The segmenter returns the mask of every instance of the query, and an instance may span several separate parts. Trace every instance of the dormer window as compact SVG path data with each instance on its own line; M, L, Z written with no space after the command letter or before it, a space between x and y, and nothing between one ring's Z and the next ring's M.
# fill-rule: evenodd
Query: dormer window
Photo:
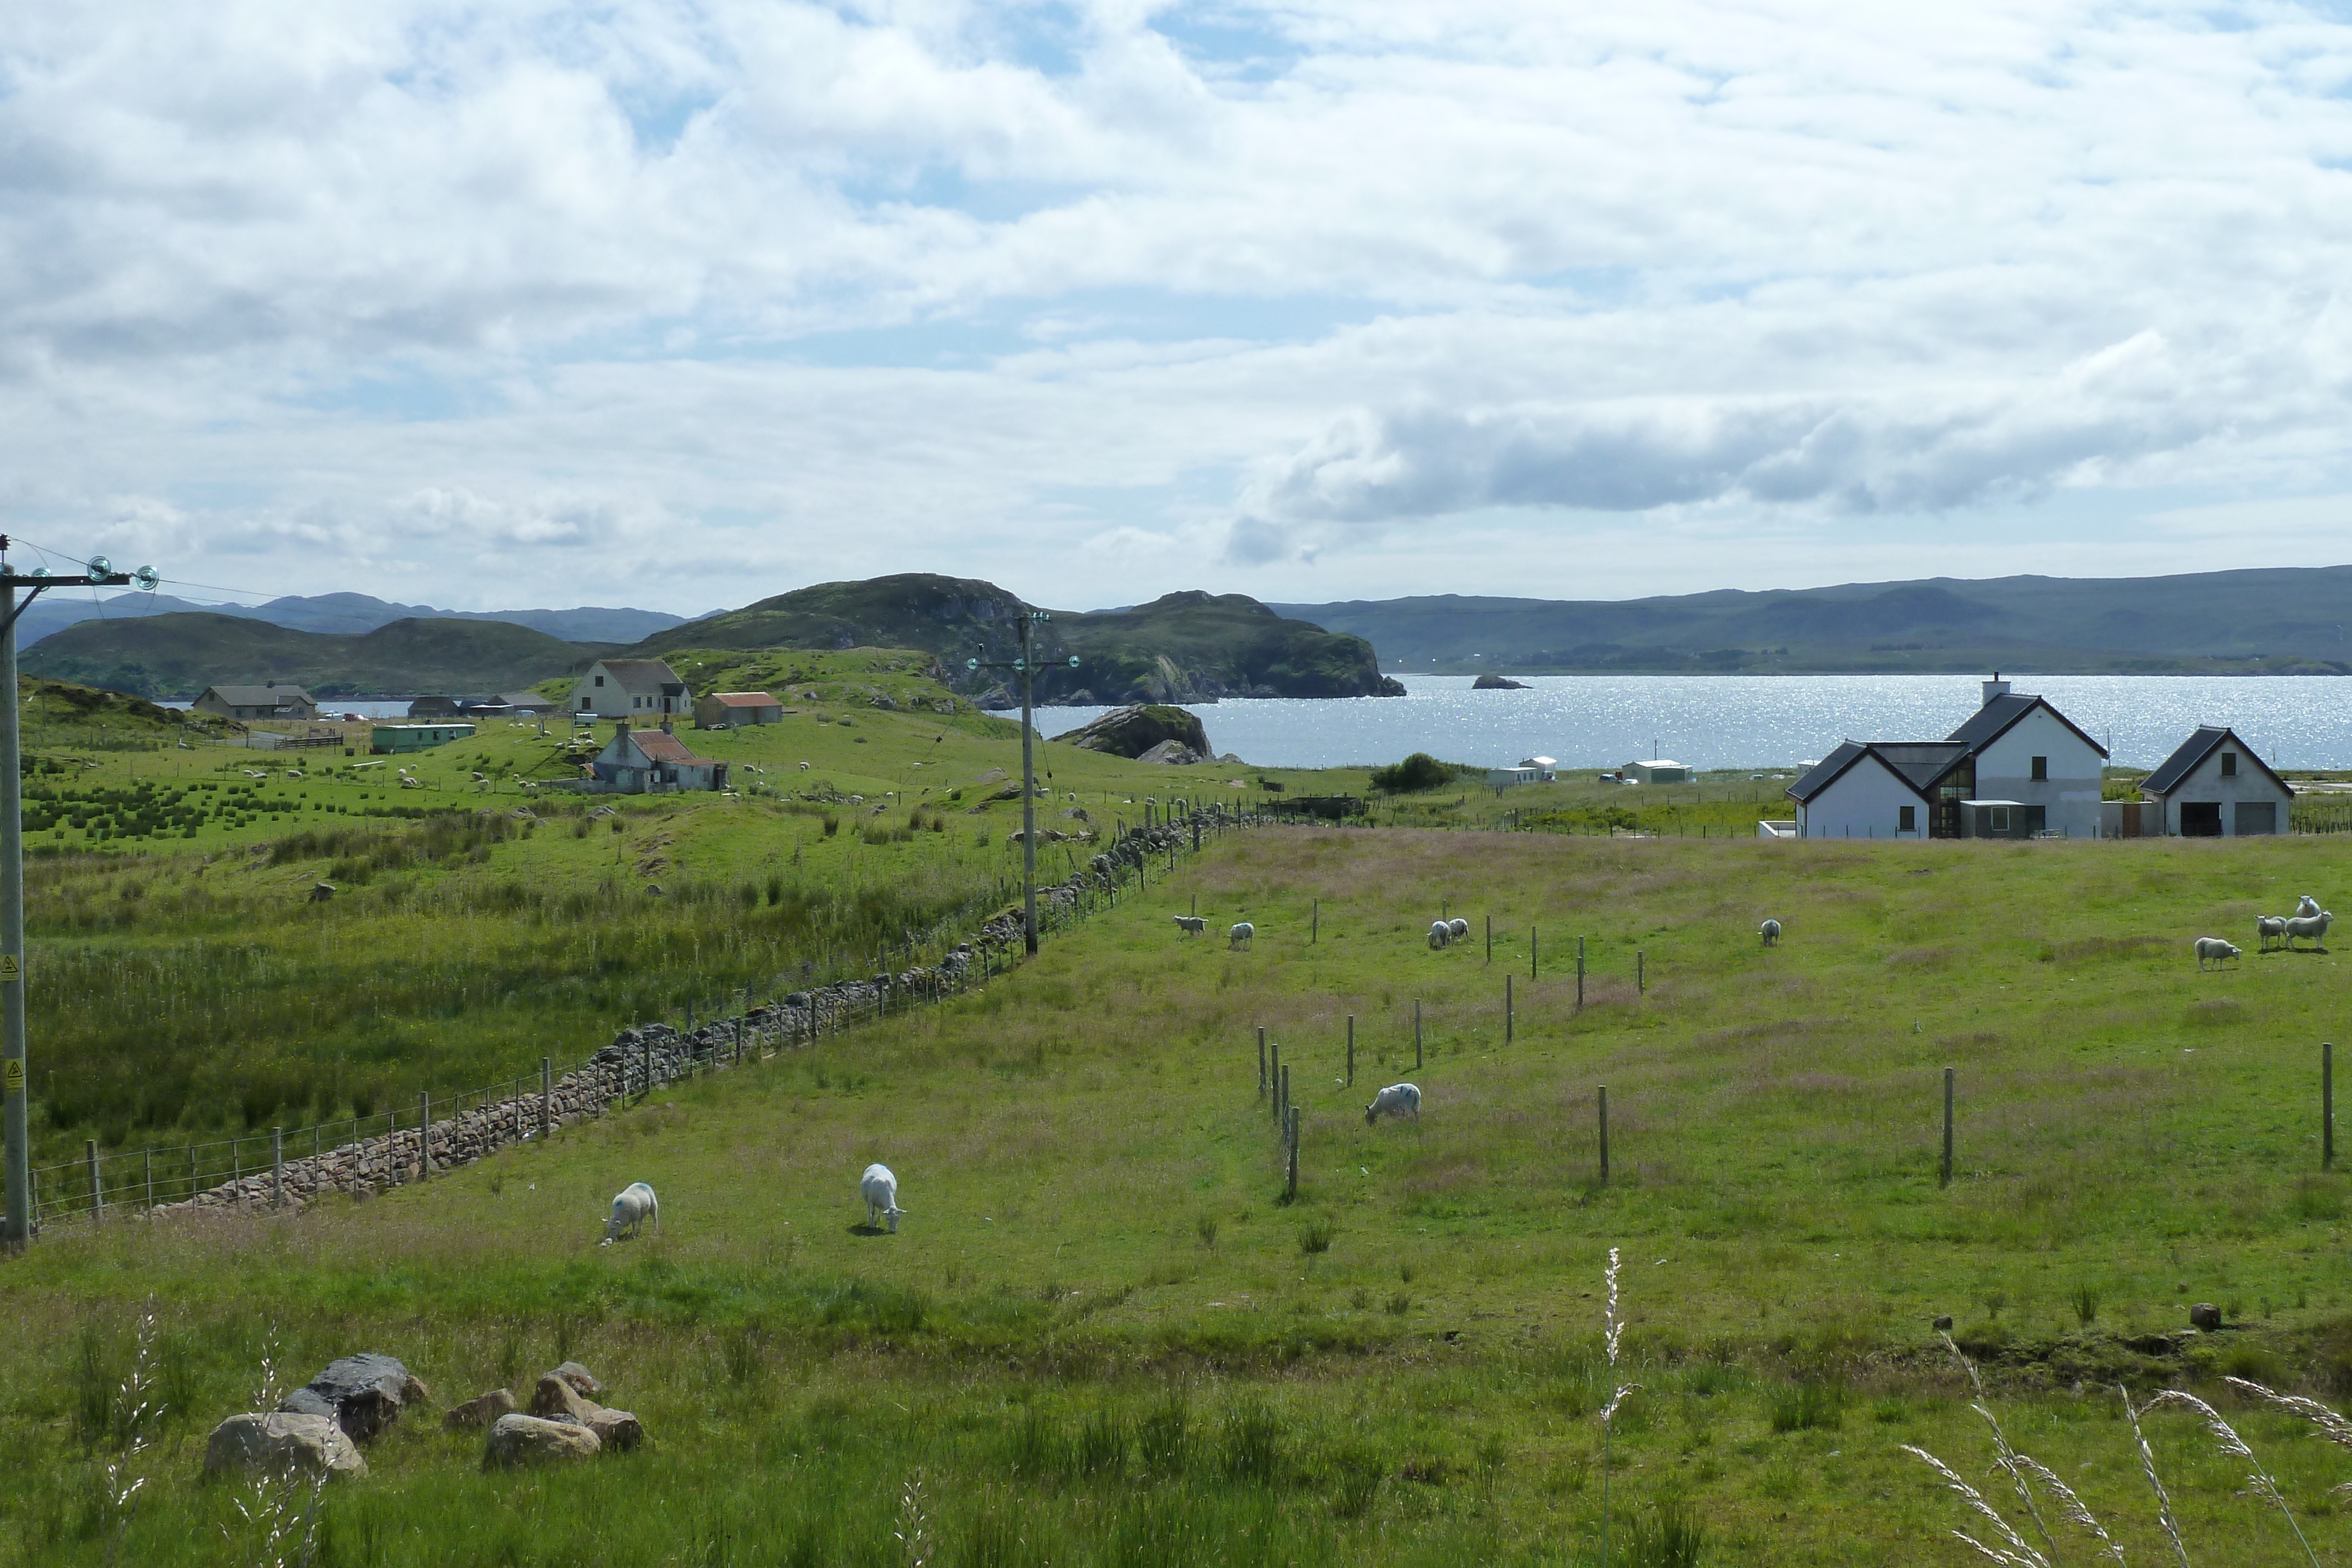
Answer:
M2221 756L2221 776L2226 778L2234 778L2237 774L2238 754L2224 751Z

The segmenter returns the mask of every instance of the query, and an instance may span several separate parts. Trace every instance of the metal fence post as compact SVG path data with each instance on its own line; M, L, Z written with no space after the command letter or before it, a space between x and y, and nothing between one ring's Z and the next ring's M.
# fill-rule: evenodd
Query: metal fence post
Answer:
M540 1115L540 1134L543 1141L551 1134L551 1059L543 1056L541 1065L541 1088Z
M1605 1084L1598 1087L1597 1100L1598 1111L1600 1180L1603 1186L1609 1181L1610 1152L1608 1103L1608 1092Z
M1286 1201L1296 1201L1297 1189L1300 1130L1300 1112L1294 1106L1288 1111L1286 1134L1287 1152Z
M1954 1100L1955 1069L1948 1066L1944 1072L1942 1154L1939 1186L1948 1186L1952 1177L1954 1152Z
M430 1141L431 1124L429 1091L420 1091L418 1181L429 1181L430 1168Z
M154 1207L153 1152L152 1147L144 1152L144 1178L146 1207L151 1210Z
M1261 1098L1265 1097L1268 1089L1267 1071L1267 1050L1266 1032L1263 1025L1256 1029L1258 1053L1258 1092Z
M1505 1041L1507 1045L1513 1042L1515 1031L1515 1021L1514 975L1507 973L1506 981L1505 1010L1506 1032Z
M85 1155L90 1188L93 1218L102 1218L104 1208L100 1162L95 1139L85 1139Z
M2324 1042L2322 1066L2322 1118L2323 1169L2332 1169L2334 1139L2333 1134L2332 1042Z
M1576 977L1577 980L1576 1006L1580 1010L1584 1004L1584 997L1586 968L1586 938L1580 935L1577 938Z
M1414 1001L1415 1061L1416 1071L1422 1068L1423 1061L1423 1035L1421 1001L1417 997Z
M1348 1086L1352 1087L1355 1076L1355 1016L1351 1014L1347 1016L1346 1080Z
M282 1208L284 1201L283 1126L275 1126L272 1132L272 1186L271 1206L273 1209Z

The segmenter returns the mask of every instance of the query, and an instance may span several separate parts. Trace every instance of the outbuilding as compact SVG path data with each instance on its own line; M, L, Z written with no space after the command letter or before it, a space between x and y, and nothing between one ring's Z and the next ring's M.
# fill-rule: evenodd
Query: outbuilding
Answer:
M2157 806L2162 813L2162 832L2168 836L2206 837L2263 836L2287 832L2294 790L2227 726L2208 726L2198 728L2141 786L2144 802Z
M467 723L433 723L376 724L372 728L369 747L371 755L389 755L421 751L474 737L477 727Z
M727 763L698 758L671 732L663 729L635 730L624 724L617 727L613 741L590 763L591 772L605 789L622 793L666 793L690 790L716 790L727 788Z
M199 711L236 720L310 720L318 717L317 705L305 689L292 684L271 681L257 685L209 685L194 700L193 708Z
M695 716L698 728L716 729L780 723L783 708L780 699L765 692L713 693L696 701Z
M1496 768L1488 769L1486 781L1491 788L1499 789L1532 784L1538 781L1538 772L1534 767L1522 765L1517 767Z
M1622 779L1646 784L1685 783L1693 779L1695 769L1672 759L1654 758L1647 761L1628 762L1619 771Z

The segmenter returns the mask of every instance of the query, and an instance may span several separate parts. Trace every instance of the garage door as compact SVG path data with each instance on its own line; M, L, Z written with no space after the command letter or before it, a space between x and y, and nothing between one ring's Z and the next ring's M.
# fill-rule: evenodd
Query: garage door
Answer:
M2278 832L2275 802L2242 801L2235 803L2233 827L2235 836L2273 834Z

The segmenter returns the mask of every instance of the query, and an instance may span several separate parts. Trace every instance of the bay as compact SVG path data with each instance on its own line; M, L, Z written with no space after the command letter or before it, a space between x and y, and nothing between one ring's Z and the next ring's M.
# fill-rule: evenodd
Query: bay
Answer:
M1945 737L1980 706L1979 676L1900 674L1791 676L1578 675L1527 677L1528 691L1473 691L1471 676L1405 676L1408 695L1390 698L1229 700L1196 708L1213 747L1259 767L1314 768L1391 763L1414 751L1492 767L1545 755L1570 768L1598 769L1658 755L1701 768L1785 768L1822 756L1843 739L1929 740ZM2154 767L2201 724L2226 724L2278 768L2352 768L2352 681L2328 677L2054 676L2012 676L2015 691L2042 694L2124 766ZM1109 708L1039 709L1038 728L1048 737L1078 727Z

